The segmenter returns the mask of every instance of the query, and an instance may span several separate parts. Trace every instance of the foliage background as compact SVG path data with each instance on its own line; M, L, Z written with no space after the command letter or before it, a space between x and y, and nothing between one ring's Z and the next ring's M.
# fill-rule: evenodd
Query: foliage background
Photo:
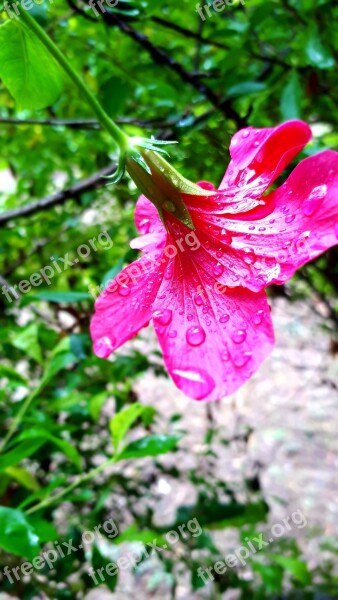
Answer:
M0 462L0 506L25 509L112 453L109 422L114 413L135 402L134 381L150 369L164 375L157 353L130 348L107 363L93 356L87 331L93 304L87 288L104 283L137 255L127 244L135 234L132 214L138 192L128 179L110 188L99 172L115 162L114 148L108 135L100 130L84 102L68 79L59 100L47 109L19 111L4 85L0 87L0 137L2 146L0 195L1 269L3 280L14 285L68 252L72 257L79 246L106 229L115 243L110 250L101 249L55 277L50 286L43 285L11 304L1 295L0 342L3 359L0 368L1 436L30 393L36 391L35 399ZM327 0L247 0L244 6L238 2L201 20L190 1L120 0L116 7L98 15L84 2L61 2L40 4L32 12L104 104L105 108L132 136L146 132L165 139L178 139L180 144L171 151L172 161L187 177L195 181L206 179L218 184L229 160L228 148L232 133L245 124L266 128L286 119L301 118L313 125L314 139L303 155L338 147L337 120L337 6ZM202 539L196 538L195 554L187 542L179 557L169 552L159 556L148 585L148 597L162 597L157 586L165 582L168 597L177 598L178 564L190 580L185 596L214 598L231 588L238 588L243 598L281 597L281 593L314 598L320 589L335 597L337 583L332 572L317 574L304 564L294 541L284 541L279 553L292 562L273 560L267 554L261 565L249 564L249 577L235 571L201 591L196 566L214 563L220 552L206 529ZM129 541L160 535L152 520L154 499L147 491L149 480L170 469L171 477L181 478L180 469L169 462L154 458L140 466L130 477L124 473L124 462L114 472L80 487L59 510L49 508L27 518L42 542L79 536L81 531L91 529L115 511ZM213 469L202 474L191 473L190 478L198 493L197 505L190 507L191 515L199 515L206 527L217 522L237 527L241 536L263 521L267 511L258 476L243 477L242 496L219 480ZM104 563L103 549L59 562L53 572L41 578L34 575L12 587L3 579L3 591L20 597L84 598L94 584L82 567L87 562ZM325 306L325 325L334 340L338 321L338 256L336 247L304 270L287 286L270 292L309 303L318 298ZM156 413L149 408L131 436L181 433L179 413L159 429ZM0 531L1 563L15 565L33 554L29 547L7 547L8 534ZM211 458L216 451L213 442L215 423L211 420L202 455ZM69 190L76 183L94 175L94 182L80 195ZM7 211L33 205L29 215L6 216ZM66 189L43 209L34 203ZM183 508L169 528L185 519ZM157 438L157 453L167 450ZM112 594L118 581L114 578L109 583ZM249 432L240 432L245 447Z

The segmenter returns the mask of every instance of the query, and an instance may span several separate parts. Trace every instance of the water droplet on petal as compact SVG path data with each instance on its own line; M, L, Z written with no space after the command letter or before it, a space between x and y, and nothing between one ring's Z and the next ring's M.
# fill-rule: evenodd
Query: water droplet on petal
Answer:
M320 207L327 193L327 186L324 184L314 188L307 199L303 202L302 209L303 213L307 216L312 216Z
M253 323L256 325L260 325L262 322L264 316L264 312L263 310L259 310L254 316L253 319Z
M243 130L242 134L242 138L246 138L249 137L250 133L250 131L246 129L244 130Z
M172 311L169 309L158 309L160 310L155 310L152 315L153 318L155 322L156 323L160 325L165 326L169 324L172 320Z
M126 285L120 285L118 289L118 294L123 297L129 296L131 291L129 287Z
M194 297L194 301L197 306L200 306L204 304L204 302L202 296L198 294L197 293Z
M223 324L228 322L230 318L229 315L222 315L219 320L221 324L222 323Z
M245 263L250 265L254 263L256 259L255 253L249 248L244 248L243 251L244 252L243 259Z
M238 354L237 354L233 356L233 361L236 367L240 367L239 368L244 366L248 363L252 356L252 353L250 352L246 352Z
M239 329L233 333L232 336L231 335L233 341L237 344L239 344L243 342L246 338L246 333L244 330L240 329Z
M221 276L224 270L223 264L222 266L220 263L217 263L213 268L213 272L216 277Z
M169 337L173 339L174 338L177 336L177 331L173 330L170 330L168 334Z
M114 349L116 342L114 339L110 339L108 336L104 336L99 339L94 343L93 348L95 354L99 357L105 359L103 358L108 358Z
M221 352L221 359L224 361L229 361L230 359L230 354L227 348Z
M215 383L213 379L205 370L199 369L174 369L172 372L172 376L175 383L186 395L197 400L201 400L207 397L212 392L215 387Z
M188 314L187 316L187 320L190 321L192 321L194 317L193 314Z
M289 224L290 223L294 221L295 219L295 215L289 215L285 218L285 222Z
M199 326L193 326L188 329L186 333L186 338L188 343L193 346L198 346L202 344L205 340L206 336L205 331Z

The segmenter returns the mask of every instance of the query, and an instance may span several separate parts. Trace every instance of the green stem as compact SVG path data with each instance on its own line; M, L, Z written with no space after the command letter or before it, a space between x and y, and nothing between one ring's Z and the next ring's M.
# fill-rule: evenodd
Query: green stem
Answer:
M53 496L50 496L31 508L26 511L26 515L30 515L42 509L49 507L57 501L63 498L75 489L80 485L94 478L108 467L116 462L118 456L114 456L106 461L100 466L93 469L87 473L80 476L71 484Z
M57 62L65 71L79 90L96 115L101 124L111 135L119 147L122 152L129 147L129 138L112 120L104 110L101 105L83 81L77 72L73 68L63 54L27 10L22 7L21 13L21 17L27 26L37 37L48 50Z

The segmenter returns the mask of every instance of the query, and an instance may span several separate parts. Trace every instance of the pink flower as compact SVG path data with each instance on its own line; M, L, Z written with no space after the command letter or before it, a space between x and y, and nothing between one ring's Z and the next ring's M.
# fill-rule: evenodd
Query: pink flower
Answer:
M218 190L208 183L198 184L210 193L200 196L179 192L195 227L193 231L174 217L168 204L163 213L164 226L153 204L142 195L138 200L135 213L136 225L142 236L131 242L131 248L142 250L143 256L122 271L97 300L91 326L95 354L106 359L111 353L152 321L161 346L167 370L178 388L193 399L212 401L232 393L251 377L274 347L274 333L265 288L272 283L281 284L290 278L297 269L337 243L338 233L338 152L325 151L301 161L282 186L264 196L266 191L310 139L311 133L307 124L299 121L290 121L274 128L256 129L250 127L235 133L230 146L231 161Z

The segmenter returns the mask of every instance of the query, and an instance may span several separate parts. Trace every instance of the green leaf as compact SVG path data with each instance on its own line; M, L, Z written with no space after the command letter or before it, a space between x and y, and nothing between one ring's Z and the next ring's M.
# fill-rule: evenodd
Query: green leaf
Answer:
M144 408L140 403L135 403L121 410L121 411L114 415L110 422L110 429L112 436L115 449L117 449L123 439L133 424L142 413Z
M19 110L26 109L40 109L52 105L61 94L63 87L63 80L61 71L55 60L42 44L19 19L11 19L0 27L0 76L4 84L9 90L16 102Z
M95 395L90 399L89 404L89 411L92 418L95 422L97 422L100 416L101 410L106 401L108 396L108 392L102 392L100 393Z
M326 69L334 67L335 61L328 47L323 45L319 35L318 28L313 22L309 27L306 33L305 53L308 63L320 69Z
M104 572L108 564L113 565L112 561L109 555L105 556L103 549L98 548L97 544L94 544L92 554L92 561L91 559L93 569L97 572L98 570L103 568ZM104 574L104 584L108 587L110 591L114 592L118 581L118 566L116 569L116 573L110 576L106 571ZM101 582L97 584L99 586Z
M289 75L288 81L281 94L280 107L282 118L284 120L301 119L301 98L302 92L297 71L292 71Z
M74 446L67 441L56 437L49 432L42 429L35 428L37 429L28 429L19 436L19 440L21 441L29 439L30 440L41 440L43 443L50 442L56 446L68 457L70 461L74 463L80 471L82 464L82 459L80 455Z
M40 300L56 303L75 303L91 299L92 298L90 294L85 292L78 292L64 291L60 292L54 291L42 291L34 294L30 294L27 298L27 302L22 302L21 300L21 305L30 303L32 301L42 301Z
M250 81L246 81L239 83L232 86L227 90L227 97L242 96L257 93L266 89L266 84L262 82Z
M31 524L35 532L38 536L41 543L52 541L55 541L58 537L58 532L55 526L51 523L45 520L40 517L34 515L27 518L30 524Z
M13 346L25 352L29 356L41 364L43 360L40 346L38 338L39 331L37 323L33 323L18 334L13 334Z
M282 592L283 572L280 566L263 564L256 561L251 561L250 563L254 571L258 573L261 577L265 588L267 592L273 593L277 593L277 594Z
M124 80L117 76L113 76L106 81L102 86L100 90L100 93L102 104L107 113L112 117L114 117L122 112L128 98L130 92L128 84Z
M32 559L39 554L40 550L39 539L33 528L26 519L25 515L21 511L1 506L0 509L0 547L8 552L18 556L23 556L29 559Z
M174 449L181 438L181 435L149 435L129 444L118 456L118 460L123 460L133 458L140 458L150 456L155 456L167 453Z
M27 385L27 380L14 369L6 365L0 364L0 377L4 377L8 379L9 380L22 385Z
M19 463L24 459L29 457L37 451L46 441L39 439L35 439L33 440L27 440L23 442L5 454L0 457L0 472L10 467Z
M35 477L24 468L16 466L11 466L13 467L8 467L5 471L5 473L18 482L26 488L32 491L37 491L41 488L39 484Z
M281 555L270 555L271 559L285 570L289 572L296 580L300 582L304 585L309 585L311 582L311 576L308 570L306 563L298 559Z

